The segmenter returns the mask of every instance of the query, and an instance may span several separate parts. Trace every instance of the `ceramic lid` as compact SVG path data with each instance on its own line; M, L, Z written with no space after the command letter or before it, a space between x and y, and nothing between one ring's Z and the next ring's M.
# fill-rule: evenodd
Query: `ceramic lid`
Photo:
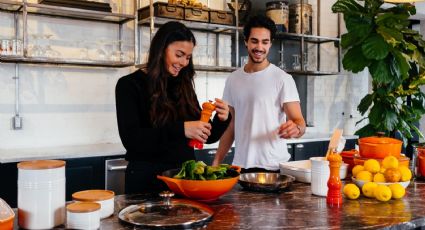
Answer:
M131 205L121 210L118 215L119 219L124 222L140 227L149 228L168 228L173 229L180 228L178 229L186 228L202 228L211 220L214 212L211 208L204 204L189 200L181 199L171 199L174 193L166 191L159 194L165 199L157 201L149 201L136 205Z
M17 166L19 169L30 170L34 170L51 169L63 167L65 166L66 162L61 160L36 160L32 161L26 161L18 163Z
M359 139L359 143L362 142L362 143L379 144L399 144L403 142L397 139L387 137L371 136L372 137L367 137L361 138Z
M79 201L100 201L112 199L114 196L115 195L113 191L107 190L83 190L85 191L81 191L73 193L72 196L73 199Z
M93 212L98 210L102 207L101 206L99 203L91 202L74 202L76 203L72 203L66 206L67 211L74 213L84 213Z

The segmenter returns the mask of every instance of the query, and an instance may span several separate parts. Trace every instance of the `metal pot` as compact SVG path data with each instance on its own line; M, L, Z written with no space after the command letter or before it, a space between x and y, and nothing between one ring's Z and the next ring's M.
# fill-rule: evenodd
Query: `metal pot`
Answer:
M361 157L368 158L384 158L387 156L393 156L399 159L401 152L403 142L397 139L386 137L372 136L370 137L359 138L359 153Z

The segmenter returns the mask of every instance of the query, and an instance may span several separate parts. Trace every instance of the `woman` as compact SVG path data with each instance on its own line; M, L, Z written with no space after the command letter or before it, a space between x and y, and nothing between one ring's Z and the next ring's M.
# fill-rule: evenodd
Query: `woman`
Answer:
M188 146L189 139L195 139L204 143L211 143L218 140L227 127L231 119L227 103L219 99L215 99L216 115L210 123L199 121L201 109L195 93L193 80L195 73L192 60L192 52L196 42L195 38L191 31L179 22L168 22L159 29L151 42L148 61L146 69L137 71L129 75L120 78L116 86L116 101L118 128L121 140L127 151L126 158L129 162L126 172L126 193L154 192L166 189L166 185L155 177L168 169L181 167L182 162L195 158L193 149Z

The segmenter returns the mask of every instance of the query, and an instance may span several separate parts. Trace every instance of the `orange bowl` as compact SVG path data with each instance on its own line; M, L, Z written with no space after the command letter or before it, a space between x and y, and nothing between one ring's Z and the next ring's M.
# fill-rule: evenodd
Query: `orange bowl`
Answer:
M385 137L379 137L373 136L371 137L366 137L358 139L359 145L359 153L361 157L370 158L384 158L387 156L393 156L399 159L401 152L403 142L397 139Z
M180 171L180 169L173 169L165 171L162 175L157 175L157 178L165 182L169 188L171 190L175 193L186 197L191 199L204 201L208 201L215 200L226 193L232 189L234 185L238 182L239 175L231 178L226 179L212 180L194 180L176 179L172 177ZM232 168L239 172L240 172L241 168L237 166L232 166Z
M341 154L342 159L344 163L348 164L348 173L351 173L352 168L355 166L354 161L354 155L358 153L358 151L354 149L352 149L350 150L342 151Z
M364 162L369 159L376 159L381 165L383 159L377 158L366 158L362 157L357 154L355 154L354 157L354 165L364 165ZM402 153L398 159L399 163L399 166L405 166L409 168L409 165L410 159L403 154Z

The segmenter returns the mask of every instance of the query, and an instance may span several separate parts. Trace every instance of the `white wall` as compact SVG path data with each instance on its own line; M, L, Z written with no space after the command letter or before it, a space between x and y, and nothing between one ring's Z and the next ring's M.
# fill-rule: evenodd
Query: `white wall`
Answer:
M117 130L114 100L114 88L118 78L133 71L133 68L94 68L29 65L24 64L20 65L20 83L21 115L23 119L23 130L13 130L11 126L11 119L14 115L15 88L14 81L14 64L0 64L0 119L0 149L41 147L120 142ZM357 117L351 119L347 118L348 114L355 114L357 102L367 91L367 75L354 76L343 74L336 76L314 77L315 103L315 127L310 130L316 132L330 132L339 123L343 126ZM82 39L96 40L98 36L114 38L116 33L107 25L54 19L53 21L45 18L31 21L31 33L51 33L58 49L64 49L71 56L78 55L78 46L70 41ZM198 72L195 81L197 94L200 102L217 97L221 97L227 73ZM322 35L336 36L335 18L323 16L330 14L322 13ZM13 34L10 16L0 13L0 35ZM326 47L322 47L322 63L326 63L323 68L334 68L327 63L337 63L332 59L327 59L335 55L335 51ZM220 57L225 64L230 61L231 48L225 48ZM206 43L207 37L196 34L199 44ZM223 45L230 47L229 38L223 37ZM96 43L90 49L95 56ZM342 111L347 115L342 117ZM325 0L321 4L328 4Z

